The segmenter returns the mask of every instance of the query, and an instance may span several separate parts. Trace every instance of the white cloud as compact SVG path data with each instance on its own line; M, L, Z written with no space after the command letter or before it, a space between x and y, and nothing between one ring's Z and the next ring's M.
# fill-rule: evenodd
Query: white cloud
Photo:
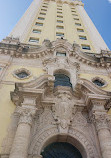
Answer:
M107 0L110 2L111 4L111 0Z

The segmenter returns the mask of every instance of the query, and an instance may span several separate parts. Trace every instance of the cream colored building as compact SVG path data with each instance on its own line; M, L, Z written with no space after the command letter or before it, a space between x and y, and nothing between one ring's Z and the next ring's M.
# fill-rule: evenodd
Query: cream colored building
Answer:
M34 0L23 16L9 35L0 42L0 154L1 158L83 158L111 158L111 114L110 110L111 104L111 53L104 41L84 9L84 4L78 0L51 0Z

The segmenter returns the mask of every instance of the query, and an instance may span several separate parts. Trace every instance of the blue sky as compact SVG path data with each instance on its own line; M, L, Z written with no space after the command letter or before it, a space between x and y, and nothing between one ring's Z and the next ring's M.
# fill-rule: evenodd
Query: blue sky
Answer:
M96 27L99 31L106 43L110 49L111 51L111 0L83 0L84 4L85 4L85 8L88 14L94 23ZM21 17L24 13L33 0L0 0L0 41L9 34L17 22Z

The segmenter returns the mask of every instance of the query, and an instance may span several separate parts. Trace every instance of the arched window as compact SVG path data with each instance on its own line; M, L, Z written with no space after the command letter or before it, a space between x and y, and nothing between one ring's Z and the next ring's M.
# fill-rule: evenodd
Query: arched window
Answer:
M58 86L65 86L72 87L72 84L70 82L70 78L67 76L63 74L56 74L54 75L55 77L55 81L54 85L55 87Z

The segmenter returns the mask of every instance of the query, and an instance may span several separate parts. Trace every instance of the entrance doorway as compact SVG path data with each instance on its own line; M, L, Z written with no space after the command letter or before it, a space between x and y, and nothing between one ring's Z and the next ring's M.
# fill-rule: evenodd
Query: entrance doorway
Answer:
M44 158L82 158L81 154L78 149L73 146L73 145L66 142L56 142L54 143L53 143L44 148L44 149L41 154L43 157Z

